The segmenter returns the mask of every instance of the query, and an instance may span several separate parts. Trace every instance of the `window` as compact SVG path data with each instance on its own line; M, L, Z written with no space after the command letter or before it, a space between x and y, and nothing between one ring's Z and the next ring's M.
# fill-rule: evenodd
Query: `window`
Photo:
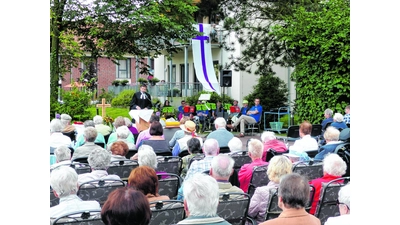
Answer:
M116 77L122 79L126 79L131 78L131 60L129 59L125 59L127 60L118 60L119 65L117 65L117 72Z

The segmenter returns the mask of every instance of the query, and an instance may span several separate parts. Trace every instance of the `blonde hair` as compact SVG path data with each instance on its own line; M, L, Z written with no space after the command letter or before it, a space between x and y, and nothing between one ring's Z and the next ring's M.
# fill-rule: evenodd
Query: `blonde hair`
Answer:
M268 165L267 173L269 180L274 181L272 182L278 183L283 175L290 174L292 171L292 165L293 165L289 158L285 156L281 155L273 156Z

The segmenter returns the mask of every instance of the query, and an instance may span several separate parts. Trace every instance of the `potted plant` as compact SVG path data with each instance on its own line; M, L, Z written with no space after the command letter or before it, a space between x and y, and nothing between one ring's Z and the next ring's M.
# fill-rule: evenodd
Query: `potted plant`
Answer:
M150 79L149 81L152 86L153 86L160 81L160 80L154 77L155 78Z
M129 82L128 80L121 80L120 83L122 86L126 86Z
M173 96L178 96L180 94L180 90L176 88L174 88L173 91Z
M114 80L112 83L112 85L117 86L121 85L120 84L120 81L118 80Z
M140 77L139 79L138 77L138 82L141 84L147 84L148 80L147 82L147 79Z

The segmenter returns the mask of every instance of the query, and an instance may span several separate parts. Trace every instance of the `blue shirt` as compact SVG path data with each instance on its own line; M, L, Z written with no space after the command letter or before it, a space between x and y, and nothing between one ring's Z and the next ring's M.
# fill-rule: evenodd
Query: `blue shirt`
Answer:
M260 120L260 119L262 112L262 107L261 105L255 106L255 105L251 107L249 111L255 111L257 108L258 113L256 114L251 114L250 116L254 118L257 121L255 122L259 122Z

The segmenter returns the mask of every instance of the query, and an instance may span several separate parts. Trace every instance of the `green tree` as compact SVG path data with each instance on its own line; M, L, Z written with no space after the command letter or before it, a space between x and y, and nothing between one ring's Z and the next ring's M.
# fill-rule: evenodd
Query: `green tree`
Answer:
M294 11L293 15L285 17L284 25L276 25L271 35L275 35L279 41L285 44L285 56L282 62L295 67L292 77L296 83L296 114L303 120L308 120L313 123L320 123L323 116L323 112L327 107L337 112L343 112L346 105L350 103L350 0L332 0L321 3L319 9L314 11L310 10L305 7L300 7Z
M190 0L165 0L161 1L149 0L94 0L93 2L76 0L50 0L50 65L50 90L51 102L56 101L58 80L71 66L75 66L89 55L92 62L99 57L105 56L117 63L117 59L124 59L125 54L137 55L140 60L141 73L148 73L148 67L143 60L146 56L156 57L164 51L171 55L181 49L180 43L184 43L197 34L193 26L194 22L193 14L197 9ZM95 81L90 77L87 82Z

